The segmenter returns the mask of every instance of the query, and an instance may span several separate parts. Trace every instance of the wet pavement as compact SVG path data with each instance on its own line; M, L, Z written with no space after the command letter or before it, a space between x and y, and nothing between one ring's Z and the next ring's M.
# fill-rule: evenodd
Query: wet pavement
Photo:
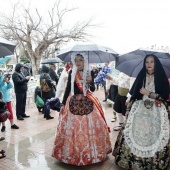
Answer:
M20 121L15 118L15 122L20 128L19 130L11 129L10 124L8 120L6 122L6 131L1 133L1 137L2 136L6 137L4 141L0 141L0 149L4 149L6 152L6 158L0 160L0 170L123 170L116 166L114 162L114 158L110 153L107 158L104 162L103 162L87 166L79 167L69 165L62 163L55 159L51 157L52 151L55 135L56 129L58 122L58 112L54 111L51 111L51 116L54 116L55 118L51 120L47 120L43 118L43 114L39 113L33 102L33 97L28 95L27 106L26 114L32 116L29 118L25 118L25 121ZM110 137L113 147L118 133L118 132L113 131L113 127L119 123L117 121L113 123L110 121L113 115L113 110L111 106L107 102L105 103L102 102L104 98L104 92L102 88L94 93L98 97L102 104L104 109L107 122L111 129ZM15 116L15 110L13 110L14 114ZM15 104L15 102L12 103Z

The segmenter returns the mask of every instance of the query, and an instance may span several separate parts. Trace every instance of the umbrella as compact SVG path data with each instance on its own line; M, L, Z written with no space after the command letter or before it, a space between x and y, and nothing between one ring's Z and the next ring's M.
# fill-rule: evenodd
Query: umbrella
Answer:
M168 77L170 78L170 54L166 52L163 50L159 50L147 49L141 48L139 49L138 49L129 53L121 55L117 58L116 65L116 69L130 76L131 77L137 77L138 73L139 73L143 66L143 62L145 57L149 54L153 54L158 57L164 69L167 76Z
M76 52L83 52L87 54L88 55L89 63L102 63L115 60L115 56L116 57L119 55L115 51L109 48L105 47L95 44L92 44L88 45L76 45L70 48L60 51L57 55L57 57L66 62L70 62L71 60L71 55Z
M11 42L1 37L0 38L0 58L10 55L12 55L14 53L15 45Z
M9 49L4 46L0 45L0 58L10 55L14 54L9 50Z
M50 64L64 62L62 60L56 57L57 58L51 58L45 59L40 63L45 64Z

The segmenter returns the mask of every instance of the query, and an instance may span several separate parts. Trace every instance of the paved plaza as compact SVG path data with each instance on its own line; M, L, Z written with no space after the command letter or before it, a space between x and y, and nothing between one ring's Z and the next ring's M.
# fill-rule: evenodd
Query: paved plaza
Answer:
M104 162L92 165L80 167L69 165L62 163L51 157L52 150L55 136L56 129L58 122L58 117L59 113L55 111L51 111L51 115L55 117L55 118L51 120L47 120L43 118L43 114L38 112L35 106L33 98L33 92L35 88L35 83L29 84L29 89L27 103L27 108L26 113L32 117L26 119L26 117L24 121L20 121L15 118L15 122L20 128L19 130L11 129L10 124L8 120L6 122L6 131L0 134L5 137L5 140L0 142L0 149L4 149L6 152L6 158L0 160L0 170L123 170L116 166L114 162L114 158L110 153L107 158ZM112 118L112 114L113 110L110 104L101 102L104 98L104 92L102 88L94 93L98 97L102 104L104 109L107 122L111 129L110 137L112 142L113 147L118 133L113 131L113 127L117 125L117 122L111 124L110 119ZM13 98L13 104L15 105L15 98ZM15 107L14 107L13 111L15 116Z

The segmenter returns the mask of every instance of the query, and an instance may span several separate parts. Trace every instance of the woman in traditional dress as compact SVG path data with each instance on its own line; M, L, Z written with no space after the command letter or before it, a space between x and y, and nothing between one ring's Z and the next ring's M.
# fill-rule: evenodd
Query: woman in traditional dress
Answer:
M107 126L102 108L98 100L91 91L95 91L94 81L94 77L93 72L89 73L88 59L87 54L83 53L71 55L71 59L73 64L73 69L69 73L68 80L65 92L62 103L63 105L60 110L59 121L52 156L61 161L65 163L74 165L79 166L93 164L99 162L104 161L107 155L107 154L111 153L111 146L108 127Z
M126 111L127 121L124 130L120 131L115 146L113 153L115 157L115 161L117 165L123 168L130 170L167 170L170 163L170 156L169 127L169 123L168 114L165 101L167 100L169 93L169 86L167 77L159 60L155 55L147 55L144 60L144 65L142 69L138 75L130 91L131 97L130 102L127 107L127 113Z

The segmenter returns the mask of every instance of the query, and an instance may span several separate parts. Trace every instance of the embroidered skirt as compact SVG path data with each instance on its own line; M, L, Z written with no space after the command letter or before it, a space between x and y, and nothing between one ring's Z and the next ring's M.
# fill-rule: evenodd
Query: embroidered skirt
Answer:
M52 156L61 161L65 163L74 165L79 166L92 164L100 162L105 160L107 154L111 153L111 144L108 129L106 124L101 116L99 111L95 105L93 105L93 109L91 113L83 115L78 115L71 113L69 107L70 99L71 97L69 96L66 103L65 108L63 112L60 112L59 119L59 123L57 129Z
M115 161L117 165L123 168L130 170L167 170L170 163L170 152L169 129L169 125L168 114L164 105L160 107L153 106L152 108L148 109L144 106L144 102L142 101L136 101L133 105L128 118L124 129L119 133L115 146L113 153L113 156L115 156Z

